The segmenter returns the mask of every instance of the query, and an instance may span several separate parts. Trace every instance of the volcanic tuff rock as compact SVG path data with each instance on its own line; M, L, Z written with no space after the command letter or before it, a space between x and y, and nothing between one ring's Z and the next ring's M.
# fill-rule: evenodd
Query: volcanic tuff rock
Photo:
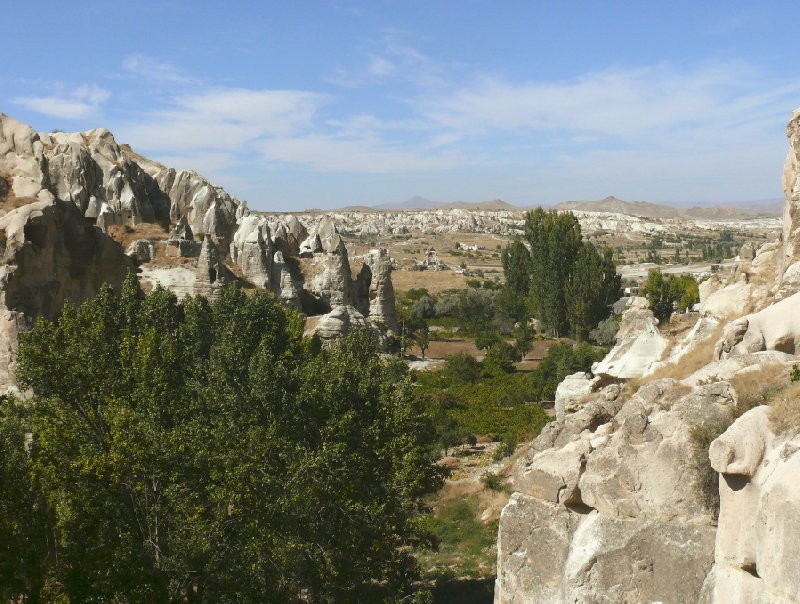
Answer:
M558 419L544 428L509 476L515 491L501 517L498 540L498 570L495 603L658 602L725 604L796 602L800 589L800 492L796 478L800 468L800 426L785 434L775 434L769 420L775 408L760 406L744 414L711 444L708 454L713 469L720 473L718 487L708 482L699 437L729 423L753 395L733 388L757 388L778 366L785 374L795 362L800 342L800 163L800 112L789 123L790 149L785 172L786 205L783 240L762 246L751 258L743 253L731 279L712 278L700 286L703 316L659 364L651 361L663 354L662 338L642 307L627 310L615 349L592 369L607 378L643 376L672 362L678 370L688 353L702 354L721 323L726 326L706 364L681 380L668 379L645 382L632 395L615 382L593 393L603 382L577 373L561 383ZM713 496L720 496L719 520L714 519Z
M392 263L387 249L376 249L370 251L365 257L362 281L367 288L368 306L368 318L374 323L382 323L390 332L398 332L398 327L395 300L394 287L391 279Z
M58 316L65 302L77 303L95 296L104 282L117 288L133 265L118 244L87 222L78 207L72 202L43 200L25 205L0 217L0 326L0 384L13 384L18 334L30 328L31 322L40 317L52 319Z
M797 562L800 558L800 486L797 480L800 469L800 436L774 434L770 426L769 409L762 406L747 412L711 445L710 457L713 468L719 473L720 511L715 552L715 563L707 581L708 601L730 604L779 603L796 602L800 589L800 575L797 571Z
M353 326L369 326L369 321L348 304L360 303L371 320L396 328L391 262L386 251L369 253L360 274L362 289L357 302L347 249L333 216L317 217L310 223L312 234L296 216L261 217L193 171L176 171L144 158L119 143L103 128L82 133L38 133L31 128L0 113L0 202L14 210L0 213L0 384L12 384L18 334L39 317L56 318L65 301L78 302L95 295L104 281L117 286L136 262L142 282L163 285L181 296L200 293L213 297L224 283L236 278L224 263L229 260L246 280L277 293L284 302L303 310L304 302L315 308L319 301L336 310L322 322L324 338L329 339L347 332ZM127 243L127 257L117 243L103 233L116 226L115 234L128 233L142 223L174 224L166 242L156 233L155 240L140 239ZM311 273L304 276L296 259L303 242L313 256ZM309 284L312 293L303 292L304 282ZM142 232L155 232L148 226Z
M592 369L594 374L609 378L624 379L640 377L649 373L654 363L660 360L667 346L667 341L658 329L658 324L644 297L631 298L628 309L624 311L619 329L616 335L616 344L603 360L596 364Z
M117 142L107 129L98 129L80 133L40 133L4 114L0 114L0 174L7 175L11 182L11 194L17 198L58 199L71 202L89 219L97 219L104 214L100 225L121 224L132 225L141 222L176 222L185 215L194 232L210 234L216 243L226 246L236 227L237 213L244 211L244 206L193 171L180 172L144 158Z
M273 253L269 227L265 218L260 218L256 216L249 216L243 219L236 232L230 247L230 254L232 261L240 267L244 276L258 286L265 288L270 288L272 273Z
M365 317L354 307L350 305L340 305L335 307L327 314L321 317L310 333L316 334L320 337L323 346L328 346L336 339L345 335L355 328L368 328L373 330L378 340L382 342L383 338L378 329L369 323Z

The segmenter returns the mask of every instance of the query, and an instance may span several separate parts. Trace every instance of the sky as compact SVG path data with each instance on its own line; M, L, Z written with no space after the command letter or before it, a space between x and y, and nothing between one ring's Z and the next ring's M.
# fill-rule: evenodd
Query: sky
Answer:
M9 0L1 40L0 111L43 131L106 128L144 155L180 169L193 168L257 210L293 210L400 202L416 194L438 201L502 199L522 206L615 196L629 200L709 203L782 198L780 177L787 148L786 123L800 103L800 40L795 29L795 2L681 1L638 2L426 0L158 1L79 0L26 2Z

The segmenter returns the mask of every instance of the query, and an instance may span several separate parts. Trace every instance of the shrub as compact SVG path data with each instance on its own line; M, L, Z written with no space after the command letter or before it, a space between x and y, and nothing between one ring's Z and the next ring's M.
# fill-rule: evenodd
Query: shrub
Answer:
M515 367L515 362L519 359L519 354L514 346L503 340L498 340L489 347L484 362L484 366L490 371L496 373L500 372L505 373L510 373L514 371Z
M480 479L485 488L495 491L501 491L505 490L506 486L505 482L501 476L489 471L483 473Z
M589 337L592 341L601 346L612 346L615 342L615 336L619 329L619 324L614 316L611 315L599 323L596 328L589 332Z
M443 375L452 380L472 383L476 382L480 375L480 363L470 354L464 352L460 352L455 354L446 356L444 367L442 371Z

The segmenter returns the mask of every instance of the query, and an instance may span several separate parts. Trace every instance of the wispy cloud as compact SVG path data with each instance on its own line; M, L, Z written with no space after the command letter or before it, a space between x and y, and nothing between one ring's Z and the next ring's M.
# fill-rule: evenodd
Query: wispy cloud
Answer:
M59 90L57 94L44 96L30 96L13 98L12 102L29 110L59 119L70 120L77 120L89 118L97 113L101 107L111 96L110 92L96 85L82 85L70 90L63 90L63 86L56 86Z
M125 72L131 76L148 80L178 83L188 83L197 82L197 80L187 75L174 65L168 62L162 61L146 55L137 53L137 54L130 55L123 60L122 65Z
M289 90L254 90L239 88L218 88L175 97L167 108L153 112L144 121L126 124L120 130L120 136L146 150L177 152L200 149L210 149L220 151L242 151L247 143L265 136L286 136L310 124L319 104L324 102L325 96L310 92Z
M453 65L444 63L433 59L417 48L409 41L410 35L404 31L388 30L379 39L368 43L369 51L365 52L366 61L362 64L345 66L340 65L335 68L333 75L328 78L329 82L347 88L357 88L384 83L392 79L407 82L419 87L431 87L445 85L446 79L445 74L453 69Z
M414 145L393 145L384 140L372 137L352 138L341 138L319 135L311 135L302 137L269 139L258 142L256 146L268 161L301 165L321 172L376 173L393 173L448 170L460 167L465 167L472 161L457 151L428 152Z

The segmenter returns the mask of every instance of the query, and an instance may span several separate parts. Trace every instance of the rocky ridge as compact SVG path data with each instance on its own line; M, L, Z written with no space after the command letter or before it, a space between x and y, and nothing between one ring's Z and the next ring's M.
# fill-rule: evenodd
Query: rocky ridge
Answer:
M246 205L193 171L177 171L145 158L117 142L108 130L98 129L80 133L41 133L0 113L0 385L12 385L18 335L40 317L56 318L65 302L77 303L94 296L104 282L117 288L129 270L136 270L144 286L162 285L180 296L202 294L213 297L226 282L237 279L252 287L270 289L284 302L312 315L345 307L345 314L362 319L327 325L326 340L342 334L352 325L379 323L390 331L395 327L391 263L384 249L369 254L359 274L353 279L347 248L334 217L317 217L306 225L292 215L266 216L251 213ZM154 236L131 240L124 250L115 238L124 240L127 233L137 233L147 224Z
M800 587L800 522L797 517L800 500L796 478L800 461L800 424L779 430L774 424L775 407L762 405L749 410L752 389L787 382L790 368L796 365L799 343L800 263L800 113L795 113L788 126L790 149L784 174L786 206L781 240L744 254L730 278L713 277L701 286L701 319L678 341L668 341L639 299L624 312L615 348L588 374L574 374L559 385L556 397L557 416L530 445L510 474L514 492L500 518L495 603L639 602L741 604L756 602L796 602ZM698 443L721 429L725 431L706 449ZM703 359L697 368L686 359ZM720 476L712 480L708 463Z

